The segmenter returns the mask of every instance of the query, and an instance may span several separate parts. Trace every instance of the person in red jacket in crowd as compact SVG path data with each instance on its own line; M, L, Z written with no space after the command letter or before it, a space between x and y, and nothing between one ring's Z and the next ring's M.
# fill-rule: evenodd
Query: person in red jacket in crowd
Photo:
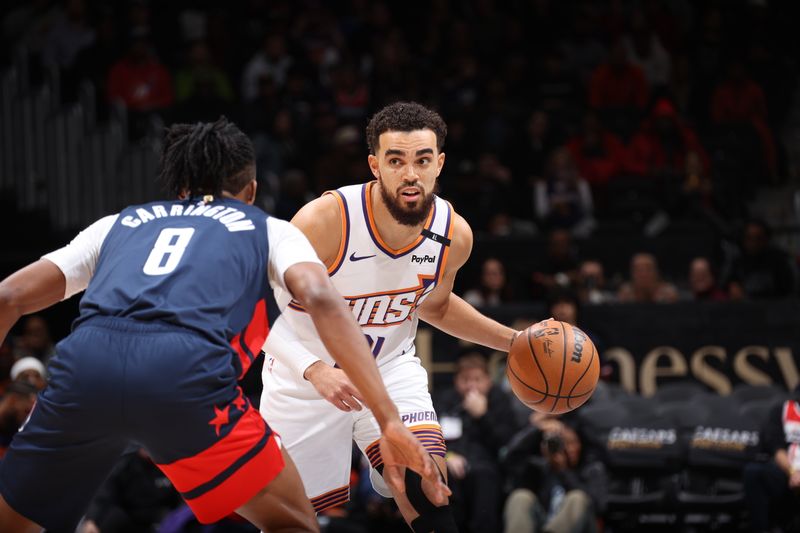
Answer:
M159 61L152 48L147 28L134 28L131 33L131 41L128 53L112 66L108 78L108 97L110 102L121 101L131 111L145 113L161 110L171 105L174 99L172 80L169 72L165 66Z
M634 109L643 111L648 101L649 91L647 82L641 69L629 62L623 42L618 38L609 52L607 62L600 64L593 72L589 85L589 102L591 107L596 110L619 109Z
M674 178L681 183L686 173L686 161L689 154L696 154L700 160L703 172L707 174L710 167L710 162L707 154L694 131L680 119L672 102L662 98L657 101L651 112L631 141L626 165L628 172L638 175L669 179Z
M763 90L749 75L743 63L739 59L728 64L727 75L716 87L711 100L711 117L714 123L720 125L750 125L755 131L761 140L764 162L771 177L777 176L777 156L774 138L767 122L767 105Z
M598 204L604 204L605 189L611 179L621 173L624 167L626 150L624 145L619 137L604 127L596 112L590 111L584 115L582 130L567 141L566 146L575 161L580 175L590 184Z

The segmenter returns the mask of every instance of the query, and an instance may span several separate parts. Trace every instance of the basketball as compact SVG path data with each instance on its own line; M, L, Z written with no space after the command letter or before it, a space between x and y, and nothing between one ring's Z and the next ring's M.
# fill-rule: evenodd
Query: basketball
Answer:
M584 332L568 323L552 320L545 320L530 326L514 339L509 353L506 371L513 392L525 405L537 411L554 414L564 413L579 407L590 398L598 382L600 369L599 356L593 343Z

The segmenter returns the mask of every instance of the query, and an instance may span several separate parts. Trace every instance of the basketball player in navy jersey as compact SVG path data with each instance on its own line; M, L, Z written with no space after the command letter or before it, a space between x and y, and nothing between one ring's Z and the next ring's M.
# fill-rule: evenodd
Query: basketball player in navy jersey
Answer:
M428 390L427 375L415 353L414 340L419 318L456 337L506 352L517 332L484 316L452 292L455 275L471 253L472 233L468 223L434 192L445 160L443 149L447 126L439 115L419 104L400 102L380 110L367 125L368 162L375 181L331 191L303 207L291 221L306 235L327 268L336 289L343 294L372 348L383 380L407 427L418 436L445 474L445 445ZM385 483L385 461L381 454L379 425L370 411L360 409L364 392L334 365L334 358L313 334L312 318L302 304L290 300L284 315L301 342L286 340L273 334L263 348L270 359L263 372L264 388L260 410L271 426L276 428L295 461L308 494L317 512L347 500L351 445L354 439L371 463L370 477L377 492L394 498L407 523L418 533L449 533L457 530L449 505L437 505L428 484L408 470L405 493L399 493ZM476 500L472 505L490 505Z
M252 206L256 190L253 146L248 138L224 118L214 123L172 126L167 133L161 158L161 176L182 199L134 206L94 223L65 247L20 270L0 283L0 341L21 315L37 311L85 289L72 333L59 344L50 368L51 382L39 397L31 416L14 440L0 466L0 531L73 531L95 491L131 440L143 445L203 523L214 522L235 511L266 531L317 531L316 521L295 468L280 441L236 385L273 329L290 338L272 289L287 291L309 311L321 338L379 419L387 445L381 450L393 468L393 483L402 491L401 464L419 471L436 486L442 502L448 493L426 451L402 423L383 385L367 343L308 242L296 228Z

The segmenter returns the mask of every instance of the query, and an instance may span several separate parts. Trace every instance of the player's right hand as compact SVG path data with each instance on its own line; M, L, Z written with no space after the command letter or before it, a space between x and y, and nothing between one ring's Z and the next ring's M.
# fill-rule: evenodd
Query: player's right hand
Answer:
M447 504L448 498L452 493L445 483L441 474L430 455L420 442L398 418L383 425L380 443L381 456L384 464L383 475L384 479L394 492L405 493L404 468L410 468L421 476L423 481L422 485L426 496L434 505L439 506Z
M362 410L363 397L347 376L343 370L335 368L321 361L317 361L308 367L304 373L304 377L311 383L322 397L339 409L346 412Z

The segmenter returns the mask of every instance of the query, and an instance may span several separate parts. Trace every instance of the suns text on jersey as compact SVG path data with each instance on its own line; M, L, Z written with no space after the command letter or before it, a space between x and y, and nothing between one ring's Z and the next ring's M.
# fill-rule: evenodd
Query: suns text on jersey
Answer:
M419 276L419 286L387 292L345 297L358 323L362 326L388 326L397 325L410 318L412 314L416 309L432 291L435 286L433 276Z

